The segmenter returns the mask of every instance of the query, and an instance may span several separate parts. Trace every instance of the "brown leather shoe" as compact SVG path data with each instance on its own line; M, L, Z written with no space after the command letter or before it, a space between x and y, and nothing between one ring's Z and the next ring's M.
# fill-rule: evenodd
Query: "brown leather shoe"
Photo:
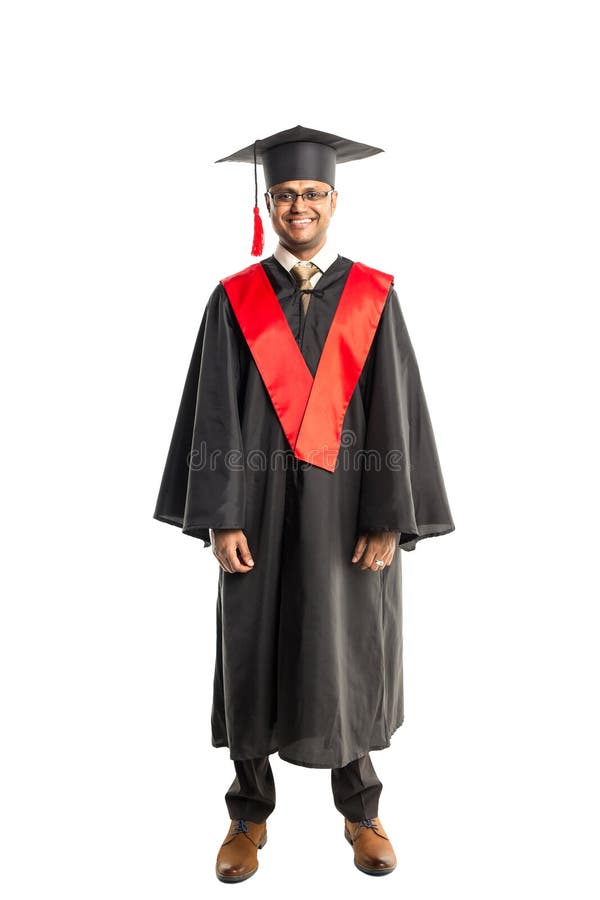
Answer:
M231 819L229 831L219 850L215 869L217 877L224 882L240 882L252 876L258 868L257 850L262 848L267 842L266 820L261 823L257 823L244 819Z
M358 869L367 874L376 875L384 875L393 871L397 863L395 852L377 816L373 818L364 818L356 823L344 818L344 833L354 850L354 863Z

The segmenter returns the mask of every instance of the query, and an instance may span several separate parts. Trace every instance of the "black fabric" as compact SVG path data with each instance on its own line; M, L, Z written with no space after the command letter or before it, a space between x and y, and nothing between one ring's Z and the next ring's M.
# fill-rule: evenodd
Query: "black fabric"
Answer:
M319 180L335 186L335 164L365 158L383 152L381 148L347 139L337 135L299 125L257 140L251 144L215 162L254 162L255 154L257 163L263 163L265 181L268 188L283 181L306 178Z
M333 188L335 184L335 178L336 154L334 149L324 144L308 141L298 141L287 143L263 151L262 159L266 188L291 180L315 180L328 184Z
M343 162L365 158L383 152L381 148L344 138L338 135L298 125L257 140L245 147L215 162L232 161L253 162L255 147L258 162L262 160L263 152L288 143L299 142L316 142L332 148L335 152L338 162Z
M251 572L230 574L219 568L216 609L216 645L211 737L214 747L229 747L231 759L252 759L277 751L281 758L303 766L340 767L371 750L385 748L403 720L401 553L397 551L391 564L376 572L360 570L350 562L357 538L366 528L398 531L398 548L411 551L420 540L454 530L418 368L394 287L390 289L367 360L345 414L338 465L333 473L295 459L222 285L209 298L192 355L154 515L210 545L209 528L242 528L256 564ZM313 376L352 262L341 255L320 278L304 319L299 291L292 277L273 256L261 262ZM210 466L205 461L212 451L218 453Z
M225 796L225 800L230 818L243 818L256 823L264 822L276 807L276 793L274 777L269 758L266 756L250 760L234 760L235 776ZM351 821L358 821L363 818L378 816L379 799L383 786L375 771L370 755L366 754L350 762L346 766L331 769L331 784L334 803L339 812Z
M374 818L378 816L379 800L383 786L375 771L370 754L367 753L343 767L331 769L331 781L334 803L339 812L351 821L358 821L364 818Z
M256 759L234 760L235 776L225 795L225 801L231 819L243 818L256 823L264 822L275 808L276 800L276 791L273 772L268 755Z

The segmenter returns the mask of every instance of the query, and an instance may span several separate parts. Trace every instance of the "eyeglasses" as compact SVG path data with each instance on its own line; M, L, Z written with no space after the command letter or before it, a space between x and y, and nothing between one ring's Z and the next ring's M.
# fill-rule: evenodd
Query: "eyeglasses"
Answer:
M320 190L309 190L300 194L293 191L285 191L267 192L271 197L276 207L277 206L293 205L299 197L309 202L322 202L329 194L333 193L334 189L328 191Z

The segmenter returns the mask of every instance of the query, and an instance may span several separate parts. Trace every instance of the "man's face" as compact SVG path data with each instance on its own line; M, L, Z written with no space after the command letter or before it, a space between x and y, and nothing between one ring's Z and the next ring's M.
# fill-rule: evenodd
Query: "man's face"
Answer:
M299 194L293 203L275 205L268 192L264 195L273 228L279 237L281 244L298 258L308 258L320 249L325 242L327 229L336 206L337 191L318 201L305 200L299 195L310 190L321 191L331 191L331 185L316 180L304 180L300 181L287 181L274 185L270 189L271 193L289 191Z

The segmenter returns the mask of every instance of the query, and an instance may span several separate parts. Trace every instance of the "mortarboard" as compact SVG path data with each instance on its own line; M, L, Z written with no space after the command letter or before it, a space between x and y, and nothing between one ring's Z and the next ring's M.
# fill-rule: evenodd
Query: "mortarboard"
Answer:
M254 164L255 195L254 216L254 236L251 255L261 256L264 243L264 234L258 206L257 163L262 163L267 189L287 180L317 180L335 187L335 164L368 157L384 151L380 148L346 139L339 136L298 125L292 128L258 140L246 147L215 162L246 162Z

